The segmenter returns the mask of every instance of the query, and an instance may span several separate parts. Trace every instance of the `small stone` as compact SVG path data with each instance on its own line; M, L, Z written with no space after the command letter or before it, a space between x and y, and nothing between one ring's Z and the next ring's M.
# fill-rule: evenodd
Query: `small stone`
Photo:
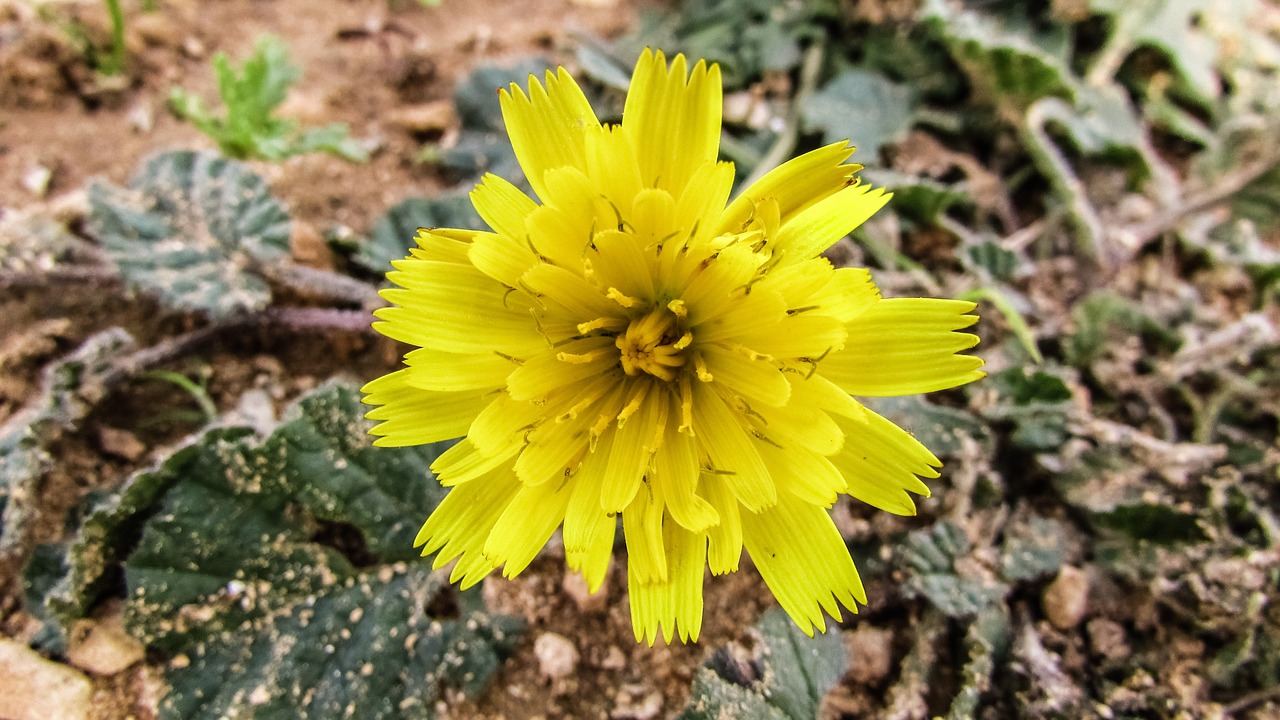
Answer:
M132 433L126 430L108 427L101 427L98 432L99 446L105 453L131 462L136 461L145 455L148 447Z
M47 720L52 717L61 720L86 720L91 716L92 685L85 675L69 667L48 661L24 645L5 638L0 638L0 717L12 720Z
M72 634L72 642L67 654L68 661L75 666L101 676L115 675L143 659L145 647L125 631L122 613L113 613L96 622L88 621L79 622Z
M1084 571L1069 565L1062 565L1058 575L1045 589L1042 596L1042 605L1046 616L1050 623L1062 630L1069 630L1077 626L1084 618L1087 608L1089 589L1089 577Z
M604 658L600 663L600 668L607 670L620 670L626 667L626 656L619 647L611 645L608 649Z
M579 653L573 642L561 635L555 633L547 632L538 637L534 647L535 655L538 661L540 670L543 675L552 679L559 679L569 676L576 670L579 659Z
M1089 621L1086 627L1091 647L1095 653L1113 661L1124 661L1132 654L1123 625L1108 618L1096 618Z
M392 113L388 119L391 123L410 132L419 134L442 133L455 125L457 121L455 109L452 102L448 100L440 100L432 102L411 105L400 108Z
M607 582L602 584L600 588L594 593L590 592L586 579L579 573L570 571L565 574L562 581L562 589L573 601L580 611L587 613L599 613L607 608Z
M859 685L874 685L886 678L892 669L892 656L893 634L891 630L878 628L868 625L860 625L855 631L846 634L845 640L849 653L850 661L848 676Z
M127 122L134 131L141 134L146 134L151 132L154 126L155 116L155 109L152 103L143 100L136 103L128 110L126 118Z
M52 180L53 174L51 169L42 165L36 165L23 174L20 182L23 188L38 198L43 198L48 192Z
M663 704L663 696L659 691L648 688L643 685L632 685L623 685L619 694L614 708L610 713L610 717L616 720L652 720L661 712Z
M305 266L322 269L333 269L334 265L332 254L321 232L313 225L307 222L295 220L292 224L290 238L291 255L296 262Z

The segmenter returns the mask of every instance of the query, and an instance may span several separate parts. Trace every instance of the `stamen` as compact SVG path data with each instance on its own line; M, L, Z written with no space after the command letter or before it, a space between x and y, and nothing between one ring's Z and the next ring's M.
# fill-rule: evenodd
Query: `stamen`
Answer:
M633 308L640 305L641 301L626 295L614 287L610 287L605 295L625 308Z

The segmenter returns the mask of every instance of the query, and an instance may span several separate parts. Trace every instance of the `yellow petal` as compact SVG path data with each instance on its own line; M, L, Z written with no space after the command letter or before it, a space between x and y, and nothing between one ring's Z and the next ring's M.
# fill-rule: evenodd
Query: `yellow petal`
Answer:
M612 338L594 336L565 344L554 350L546 350L531 357L507 376L507 389L515 400L539 400L559 389L574 385L614 370L618 362L618 354Z
M767 405L776 407L787 404L792 388L780 369L763 357L753 358L747 348L729 349L719 345L710 345L700 349L715 383L723 384L734 394L757 400Z
M451 582L461 581L464 588L473 585L498 566L485 557L482 551L487 538L520 487L513 474L508 469L499 469L473 482L463 484L451 489L422 527L414 542L414 547L421 547L423 556L439 551L432 567L439 568L456 558L461 558L451 574Z
M707 530L708 546L708 567L713 576L738 571L743 544L743 529L738 501L728 488L722 476L703 474L699 484L702 494L717 513L720 522Z
M524 240L526 233L525 218L537 207L536 203L510 182L496 175L489 173L484 176L481 181L470 193L470 198L478 214L495 232L517 243Z
M668 511L677 522L692 532L701 532L719 522L719 517L714 507L696 493L700 470L693 439L682 433L668 431L668 436L654 458L655 471L653 482L661 488L662 496L666 499Z
M783 223L775 244L775 252L783 252L783 263L796 262L817 256L864 222L887 203L890 197L883 189L872 190L868 185L859 184L844 188L805 209Z
M412 370L404 369L384 376L367 383L361 390L365 394L364 403L377 406L365 414L369 419L381 421L369 431L378 437L374 445L395 447L430 443L462 436L475 418L494 398L477 391L441 392L418 389L410 383Z
M866 603L865 593L856 569L843 540L826 510L787 494L780 496L777 505L760 513L742 513L742 523L746 548L762 577L782 607L801 629L812 637L814 626L825 633L826 627L824 611L837 620L841 617L840 604L856 614L858 602Z
M596 193L604 198L621 212L626 210L643 185L635 151L623 131L615 126L602 126L587 133L585 138L588 175L592 180Z
M938 477L937 467L942 465L933 454L906 431L871 410L865 410L866 421L859 422L842 419L837 420L847 434L844 451L831 458L848 483L847 493L868 504L894 514L907 516L916 515L915 504L908 491L929 498L930 490L917 476Z
M806 503L828 508L834 504L839 494L847 490L848 485L840 470L827 458L812 452L797 448L782 449L763 443L759 449L762 457L778 485Z
M408 353L404 359L410 370L409 383L415 387L426 390L449 391L492 389L503 386L508 375L518 368L519 359L501 356L495 353L452 353L429 349L417 349Z
M954 332L976 323L978 317L968 314L975 304L961 301L917 298L882 299L850 323L844 348L820 362L820 373L851 394L862 396L894 396L924 393L958 386L981 378L985 374L978 369L984 364L980 358L956 354L977 344L979 338L973 334Z
M492 399L491 403L481 411L467 430L467 437L481 453L488 455L498 455L506 452L512 443L523 447L525 434L535 428L544 418L544 408L530 402L513 400L508 393L502 392Z
M765 198L774 198L778 204L781 220L786 220L844 187L862 165L844 163L854 151L844 140L803 154L777 167L741 193L726 210L713 234L738 232L753 215L756 203Z
M668 572L664 581L646 582L633 572L633 562L628 561L628 582L632 624L637 641L646 641L651 647L660 634L668 644L677 632L682 642L697 641L700 632L703 610L703 581L707 552L707 541L704 534L690 532L673 522L665 522L662 527L663 543L666 552Z
M442 486L449 487L481 477L500 467L510 467L512 458L519 449L519 445L511 444L509 450L495 455L486 455L478 451L469 439L464 438L439 456L431 463L431 468Z
M709 457L714 469L739 502L749 509L758 510L772 505L777 499L777 488L757 450L757 442L743 427L736 414L707 383L694 383L693 423L694 435L703 452Z
M546 198L543 177L548 170L565 166L586 170L584 137L588 129L598 127L599 122L584 95L567 71L561 68L554 75L549 71L545 75L546 89L531 76L528 96L514 82L508 90L500 90L500 104L504 121L516 156L532 187L539 197Z
M523 571L547 542L556 528L563 522L571 494L572 484L567 482L555 482L532 486L522 486L495 524L484 545L484 554L492 563L503 566L503 575L511 579Z
M580 571L587 581L589 591L593 593L599 589L605 578L611 557L617 522L615 514L606 512L600 505L598 479L603 472L608 456L607 440L603 439L596 451L587 456L573 481L574 487L565 514L563 534L567 564L570 569Z
M622 514L624 533L627 549L629 577L648 583L666 582L668 573L667 554L663 544L663 532L664 504L651 489L652 485L646 485L635 497Z
M689 74L684 55L677 55L669 68L662 52L652 53L646 49L638 59L624 107L622 128L634 148L644 186L661 188L679 196L699 166L717 159L721 127L722 91L719 67L714 65L709 68L701 59Z

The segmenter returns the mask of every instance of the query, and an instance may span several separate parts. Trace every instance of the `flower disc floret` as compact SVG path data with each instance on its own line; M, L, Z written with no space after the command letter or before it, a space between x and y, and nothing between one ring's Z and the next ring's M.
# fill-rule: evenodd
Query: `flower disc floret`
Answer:
M734 166L717 160L722 98L718 68L646 51L637 64L620 126L602 125L564 69L501 92L502 115L537 201L500 177L487 175L470 196L491 231L429 230L395 267L376 329L417 348L405 355L405 367L365 386L379 445L409 445L462 437L431 466L442 484L453 488L423 526L416 543L440 565L456 561L450 578L468 587L500 567L508 577L523 571L558 528L562 531L567 564L597 590L605 580L617 527L623 530L632 618L637 638L696 639L701 625L704 568L717 575L737 570L744 548L784 609L808 633L866 599L855 567L826 509L843 493L899 515L916 512L910 494L929 495L920 478L937 477L938 460L908 433L860 404L853 396L906 395L952 387L980 378L982 361L960 353L978 342L962 330L975 322L972 303L929 299L882 299L864 268L835 268L820 254L886 203L888 196L859 182L844 142L821 148L777 167L730 202Z

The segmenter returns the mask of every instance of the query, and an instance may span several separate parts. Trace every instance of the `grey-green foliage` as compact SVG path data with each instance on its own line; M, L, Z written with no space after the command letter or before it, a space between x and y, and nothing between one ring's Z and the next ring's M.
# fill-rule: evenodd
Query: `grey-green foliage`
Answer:
M368 159L368 152L362 145L348 137L346 125L337 123L318 128L299 129L295 121L272 116L276 109L285 101L289 89L301 76L301 71L289 62L287 49L279 39L269 36L258 38L253 55L237 69L225 53L216 53L212 60L225 113L220 116L208 110L198 96L176 87L170 91L170 103L177 115L188 120L217 143L222 152L232 157L280 160L291 156L315 152L327 152L347 159L361 162Z
M482 65L474 70L455 87L454 98L462 130L455 145L439 152L439 162L446 168L458 174L462 180L474 180L486 173L493 173L527 189L527 184L504 130L499 99L496 90L505 89L513 82L527 92L531 74L541 83L544 79L544 71L553 66L550 62L534 58L525 60L511 66Z
M881 74L861 69L848 69L821 87L802 109L805 130L823 133L824 143L852 139L858 148L857 159L869 164L877 164L880 147L901 138L911 127L915 102L914 94L910 87L893 82Z
M1014 109L1022 108L1039 98L1052 95L1071 95L1073 85L1069 62L1071 35L1067 27L1058 25L1047 31L1035 27L1021 10L1008 15L1003 15L962 8L948 0L924 0L921 16L926 27L947 46L958 64L964 69L981 100Z
M1030 581L1055 574L1063 563L1070 530L1062 521L1037 515L1031 515L1006 527L1002 550L1000 570L1002 577L1010 581Z
M679 26L675 28L675 41L690 57L703 58L720 64L727 87L739 87L760 76L767 70L784 71L800 64L802 43L822 35L824 22L839 14L835 3L828 0L802 0L780 3L769 0L692 0L683 3Z
M1007 608L1002 604L993 604L982 609L970 624L966 633L965 642L968 658L960 674L961 686L952 700L946 720L967 720L976 716L983 695L991 690L994 672L1001 663L1008 650L1011 638L1011 624Z
M941 458L958 456L966 442L975 442L985 448L993 447L994 435L982 420L965 410L931 403L919 395L888 398L865 398L866 405L910 432L936 455Z
M1014 426L1010 440L1017 446L1036 451L1050 451L1059 448L1070 436L1068 425L1071 409L1071 390L1060 376L1047 369L1032 370L1022 367L1016 367L991 375L989 384L998 392L999 401L983 410L983 414L987 419L1008 422Z
M1148 46L1159 50L1173 66L1182 80L1187 94L1205 107L1211 107L1222 91L1215 69L1219 55L1218 41L1204 29L1201 20L1202 13L1215 12L1213 0L1089 0L1090 9L1110 17L1113 36L1111 42L1122 55L1139 46Z
M906 596L923 596L948 617L959 618L973 615L1004 596L1008 589L995 579L960 570L956 562L970 553L970 544L962 529L947 521L940 521L927 528L910 533L898 552L902 564L910 574L903 589Z
M1076 304L1071 313L1075 330L1065 341L1064 348L1066 359L1071 364L1082 368L1092 364L1105 349L1114 333L1138 334L1165 351L1175 349L1181 341L1177 335L1158 319L1152 316L1139 304L1104 289L1092 293Z
M443 445L388 450L371 448L356 389L331 383L298 402L271 436L261 440L243 429L214 429L131 481L117 495L91 511L68 554L69 575L46 602L64 623L84 615L104 590L111 568L122 564L127 591L126 626L154 652L171 659L165 679L170 689L161 706L162 718L282 717L430 718L435 698L446 683L472 692L485 682L519 634L515 619L487 616L474 593L447 599L455 591L423 565L408 563L417 526L444 495L428 469ZM428 607L459 607L457 617L433 617Z
M93 336L67 357L49 366L45 371L39 392L23 410L8 419L0 429L0 552L5 554L17 551L21 541L24 524L30 515L29 503L35 499L37 482L57 463L51 448L63 434L74 430L110 388L109 375L115 371L113 361L133 347L133 338L121 329L109 329Z
M258 272L259 266L282 261L289 253L290 224L285 208L270 194L266 182L242 164L209 152L178 151L160 154L147 160L126 189L99 180L89 188L91 208L88 229L101 243L130 285L154 294L165 304L179 310L200 310L216 317L260 309L270 304L270 288Z
M385 273L391 269L390 262L406 257L408 249L415 246L415 238L419 229L454 228L479 230L483 228L483 224L466 195L449 195L432 199L422 198L409 198L395 205L376 221L369 238L361 243L352 260L360 266L377 273Z
M689 703L679 717L683 720L728 720L732 718L749 718L761 720L810 720L816 717L822 698L845 673L850 661L840 632L836 630L810 638L802 633L782 610L774 608L764 615L753 633L755 641L752 651L733 644L719 648L695 677Z
M933 224L952 207L959 205L971 205L972 201L962 188L926 177L907 174L882 168L868 168L859 172L860 178L876 187L882 187L894 193L889 206L902 217L912 222L927 225ZM860 133L854 136L858 143L858 152L862 152L866 147ZM873 155L863 156L859 154L856 158L872 162ZM854 127L851 132L859 132Z

